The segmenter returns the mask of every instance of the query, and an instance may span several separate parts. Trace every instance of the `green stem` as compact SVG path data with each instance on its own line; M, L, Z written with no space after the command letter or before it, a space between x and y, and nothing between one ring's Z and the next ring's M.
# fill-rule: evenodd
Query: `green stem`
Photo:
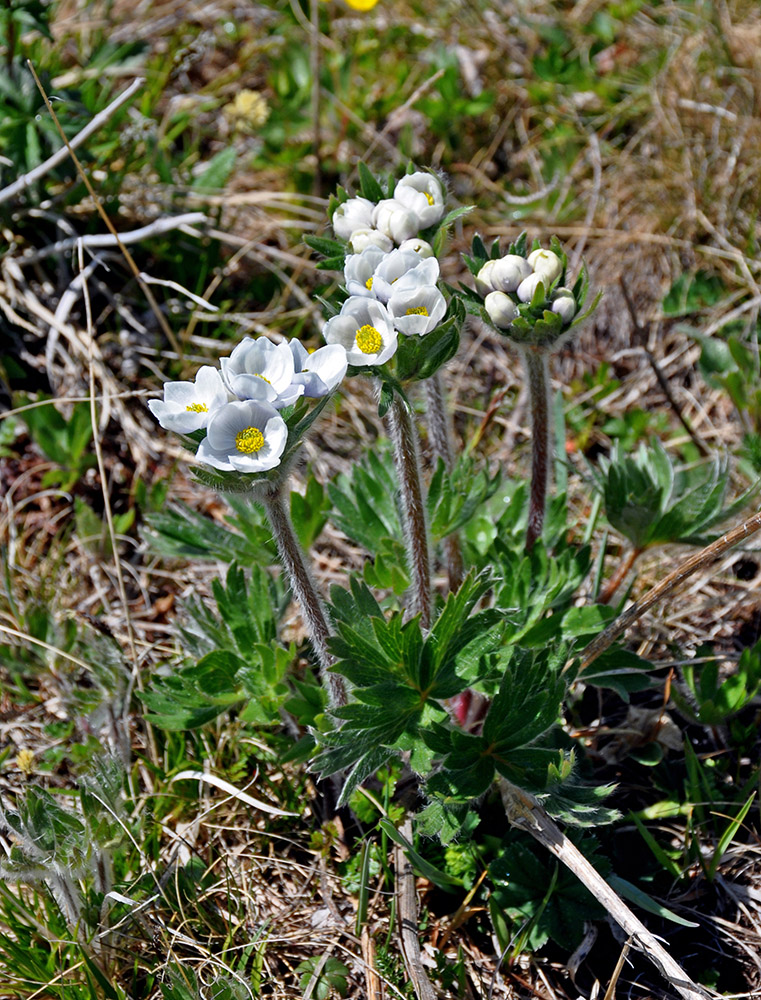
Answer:
M544 521L552 446L551 435L548 352L540 348L525 348L523 354L526 367L532 416L532 462L528 525L526 541L526 551L531 551L535 542L541 535Z
M424 493L420 475L420 464L418 439L409 409L404 400L395 392L387 414L390 435L393 444L396 467L400 488L403 524L410 570L412 575L413 614L420 613L422 626L425 630L430 626L431 618L432 595L431 590L429 545Z
M449 419L444 397L444 391L440 371L436 373L424 382L427 400L427 419L430 442L434 455L441 458L448 473L451 473L454 464ZM459 536L456 531L443 538L443 544L450 591L458 590L464 576L463 562Z
M305 557L294 531L284 497L284 483L278 483L261 497L275 540L281 561L288 575L293 593L299 603L309 635L320 665L322 682L327 689L331 708L346 705L346 693L342 678L328 671L334 660L327 647L331 632L323 606Z

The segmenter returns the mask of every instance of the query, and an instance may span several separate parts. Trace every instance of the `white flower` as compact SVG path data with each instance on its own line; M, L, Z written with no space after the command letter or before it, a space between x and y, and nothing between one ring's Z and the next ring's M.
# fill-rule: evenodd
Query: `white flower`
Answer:
M529 254L528 258L528 262L533 268L536 273L542 274L545 279L545 288L548 288L552 281L559 277L563 269L563 265L561 259L551 250L538 249Z
M435 175L425 172L416 172L402 178L397 184L394 191L394 198L406 206L416 215L420 222L419 228L427 228L437 222L443 217L445 208L444 201L444 191L441 183Z
M394 199L384 199L375 206L372 219L373 226L387 236L397 244L401 243L413 237L421 227L419 217L404 204Z
M163 428L181 433L190 433L207 426L211 415L228 401L229 395L218 370L211 366L203 366L197 372L195 382L173 381L164 384L164 400L149 400L148 406Z
M354 231L349 238L349 243L354 254L362 253L367 247L372 246L379 248L385 252L389 252L393 249L394 245L392 241L389 237L377 230L372 228L361 228Z
M361 197L355 197L348 200L336 208L331 221L335 235L340 239L350 240L354 232L359 229L371 227L373 211L375 207L373 202Z
M484 296L495 289L492 280L492 276L494 268L497 262L496 260L488 260L481 268L475 277L476 289L479 295Z
M242 400L262 400L278 408L282 408L295 402L304 392L304 386L294 381L294 361L287 342L275 344L265 337L255 338L245 337L228 358L221 358L222 377L233 394Z
M516 291L519 299L523 302L530 302L538 285L542 283L546 295L548 289L549 281L543 273L539 272L534 272L522 281L519 285Z
M340 314L328 320L323 330L323 336L328 344L339 344L346 349L348 363L355 366L380 365L386 362L395 353L397 345L397 334L390 317L384 305L373 299L362 297L351 297L343 304Z
M493 262L494 266L490 274L491 282L495 290L505 292L514 292L523 280L532 274L532 265L524 258L515 254L509 254Z
M232 401L216 411L209 422L206 438L201 442L196 456L199 461L221 470L249 473L266 471L278 465L287 441L287 428L285 422L275 409L268 403L256 400Z
M509 328L513 320L518 314L518 307L507 294L501 291L494 291L486 295L484 302L484 306L489 317L494 325L499 329L505 329Z
M434 250L430 243L416 237L405 241L399 246L399 250L416 253L421 259L425 259L434 256Z
M339 385L346 373L348 362L345 348L339 344L328 345L309 353L299 341L294 339L288 343L294 360L295 372L294 381L304 386L304 396L311 398L319 398L329 394Z
M346 286L350 296L376 297L374 289L374 276L376 268L388 255L376 246L368 246L361 253L350 255L345 259L344 274Z
M437 258L433 257L421 259L416 253L397 249L388 254L377 266L373 278L372 292L382 302L387 302L393 291L393 284L407 273L414 270L419 284L430 285L435 284L439 276L439 264Z
M557 287L552 294L552 311L560 316L564 325L570 324L576 312L577 307L575 299L571 290L564 287Z
M446 301L443 295L434 284L424 284L418 279L417 268L407 272L394 284L392 294L388 302L388 310L393 319L394 326L398 331L407 335L417 335L422 336L432 331L442 320L446 312Z

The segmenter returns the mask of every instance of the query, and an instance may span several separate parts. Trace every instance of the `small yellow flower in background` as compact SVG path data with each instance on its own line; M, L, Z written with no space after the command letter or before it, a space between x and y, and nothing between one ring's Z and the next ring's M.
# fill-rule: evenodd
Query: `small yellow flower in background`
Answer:
M35 766L35 755L30 749L21 749L18 754L16 760L16 764L20 771L26 776L30 776Z
M224 106L223 111L233 126L242 130L259 128L265 124L270 114L270 109L265 97L257 90L244 89L237 94L233 101Z
M354 10L363 11L370 11L378 2L378 0L345 0L346 5Z

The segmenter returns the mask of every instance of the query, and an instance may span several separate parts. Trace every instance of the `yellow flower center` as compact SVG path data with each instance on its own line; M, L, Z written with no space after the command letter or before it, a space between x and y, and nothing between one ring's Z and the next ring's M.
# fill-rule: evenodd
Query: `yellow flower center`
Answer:
M208 408L207 404L203 403L193 403L186 406L186 411L200 413L208 412Z
M378 353L382 346L383 341L381 336L377 329L367 323L356 331L356 344L361 352L368 355Z
M406 315L415 315L428 316L429 314L425 306L419 306L407 309Z
M264 445L265 441L262 432L257 428L251 426L242 430L236 434L235 441L236 450L244 454L250 454L258 452Z
M424 193L429 205L433 205L434 203L434 199L433 197L430 193L426 192L422 192Z
M368 290L372 290L373 282L373 276L371 276L366 280L365 285Z

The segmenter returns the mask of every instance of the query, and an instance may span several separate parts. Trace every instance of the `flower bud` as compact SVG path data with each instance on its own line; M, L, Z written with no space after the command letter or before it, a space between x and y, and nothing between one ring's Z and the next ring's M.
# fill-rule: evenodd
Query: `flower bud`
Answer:
M369 227L354 230L349 239L350 246L354 254L362 253L369 246L377 247L385 253L390 252L393 248L394 244L389 237L377 230Z
M489 260L481 268L475 278L476 286L476 290L480 296L485 296L496 289L492 281L492 273L497 262L494 260Z
M384 199L377 204L373 212L372 222L375 227L395 242L399 244L413 237L421 227L419 218L405 205L394 199Z
M538 272L534 272L522 281L519 285L516 291L519 299L523 302L530 302L538 285L542 284L546 294L550 280L544 273Z
M494 291L486 295L484 302L484 306L493 324L499 329L507 329L518 314L518 308L512 300L506 293L499 291Z
M434 252L430 243L418 238L412 238L400 244L399 249L403 251L411 251L416 253L421 259L425 259L434 256Z
M561 259L551 250L538 249L529 254L528 258L528 262L536 273L542 274L545 279L545 288L548 288L552 281L559 277L563 269L563 265Z
M560 316L564 325L570 324L576 312L576 301L570 289L563 287L557 287L552 294L552 305L551 310Z
M371 227L374 204L366 198L356 197L348 200L336 208L331 221L335 235L340 239L349 240L354 232L359 229Z
M532 267L526 259L516 254L508 254L494 262L490 277L493 287L497 290L505 292L514 292L522 281L532 273Z

